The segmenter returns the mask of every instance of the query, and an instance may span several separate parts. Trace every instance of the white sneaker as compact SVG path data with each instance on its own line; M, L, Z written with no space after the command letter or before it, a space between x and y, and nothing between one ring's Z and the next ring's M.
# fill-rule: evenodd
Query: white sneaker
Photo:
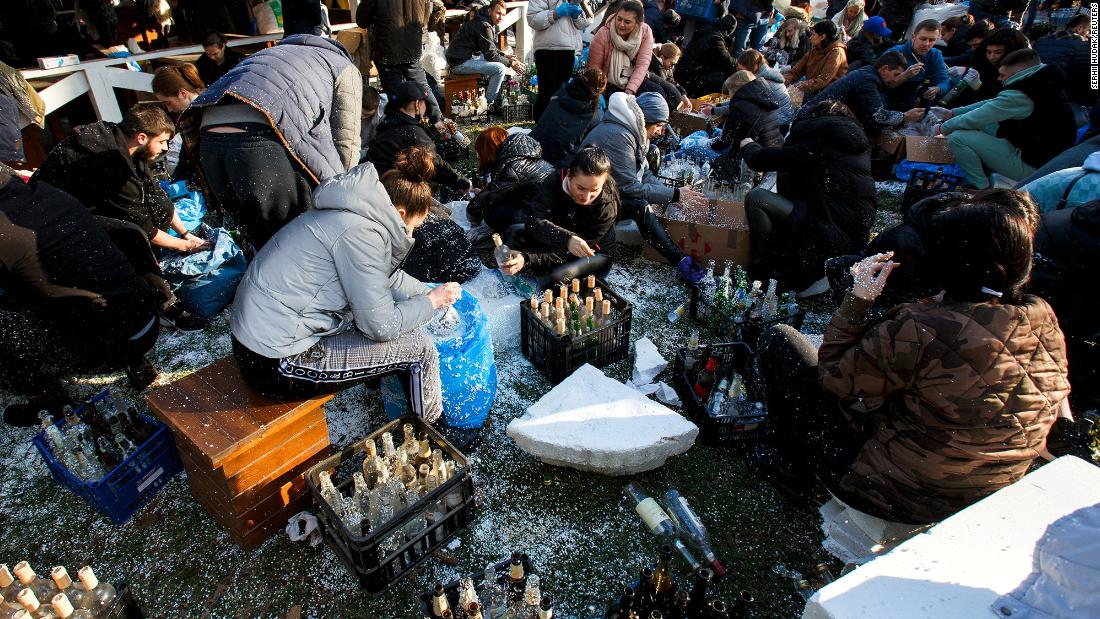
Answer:
M801 292L797 293L797 298L806 298L819 295L827 292L830 288L828 277L823 277Z

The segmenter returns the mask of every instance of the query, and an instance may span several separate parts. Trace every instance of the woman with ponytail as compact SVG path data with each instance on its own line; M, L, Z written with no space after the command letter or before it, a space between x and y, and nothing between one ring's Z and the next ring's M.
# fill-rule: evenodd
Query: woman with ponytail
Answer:
M396 370L409 371L411 401L421 404L424 419L432 423L440 418L442 407L438 357L432 338L421 329L438 309L452 305L462 293L454 281L431 289L400 268L413 246L412 233L427 218L433 195L428 182L435 173L433 152L421 146L398 153L394 167L379 178L374 167L367 162L322 183L314 192L315 207L283 226L256 255L237 291L231 325L234 353L245 381L258 392L275 397L302 397L335 392Z
M1037 209L1025 193L992 189L970 196L960 193L929 216L922 234L927 253L921 268L940 291L935 297L896 306L881 322L871 323L866 315L897 265L895 252L875 254L852 266L853 285L828 326L819 350L791 327L775 327L760 339L760 362L769 404L769 424L774 424L773 446L756 450L756 461L767 466L774 480L804 487L816 475L833 494L856 509L892 521L916 524L935 523L1023 477L1044 447L1048 432L1057 417L1068 414L1068 384L1065 340L1051 307L1043 299L1022 293L1031 272Z
M542 158L558 169L564 168L573 157L585 135L604 118L599 102L608 82L601 69L589 68L579 72L563 85L552 98L542 116L530 134L542 147Z

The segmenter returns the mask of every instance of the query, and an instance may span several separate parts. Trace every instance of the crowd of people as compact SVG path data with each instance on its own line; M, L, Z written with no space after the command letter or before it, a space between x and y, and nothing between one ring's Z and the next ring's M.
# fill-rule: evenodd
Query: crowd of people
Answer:
M585 1L531 0L527 11L539 80L533 130L487 127L476 136L477 177L466 177L437 150L442 136L456 137L436 80L421 64L427 37L440 26L444 5L433 0L363 0L354 18L368 33L375 83L342 44L316 33L295 34L246 57L227 47L223 34L207 33L197 63L162 65L152 77L157 102L138 103L119 121L78 126L28 179L0 167L0 387L28 398L5 409L5 423L27 426L69 402L64 376L124 369L135 388L148 387L157 374L145 357L163 326L201 330L207 323L176 296L157 262L169 251L185 255L210 249L210 240L185 225L159 182L158 163L178 135L181 150L173 174L206 194L212 219L233 223L251 260L231 307L232 350L249 386L272 397L307 397L403 371L413 409L444 426L439 357L424 324L461 297L461 285L483 268L476 252L498 234L512 250L501 273L530 276L539 290L586 275L606 276L619 254L615 224L628 219L686 283L700 282L706 269L671 237L658 215L666 206L700 204L709 197L690 185L672 188L657 177L671 144L670 118L700 96L724 93L729 102L701 108L715 122L713 174L757 183L744 199L751 240L750 278L777 279L806 298L850 286L817 348L789 326L766 331L758 350L771 412L769 438L753 458L776 483L798 488L819 480L850 505L892 521L934 522L1019 479L1045 450L1047 433L1071 420L1070 381L1079 405L1095 404L1096 344L1095 291L1072 274L1093 272L1100 249L1100 111L1087 79L1089 14L1082 12L1054 33L1032 38L990 3L973 3L967 16L914 22L911 3L887 0L871 15L864 1L831 2L825 19L797 1L782 13L760 0L722 2L712 19L678 14L672 2L617 0L598 12ZM900 224L871 239L878 203L871 159L882 156L889 131L924 122L933 111L971 190L939 194L908 207ZM490 111L499 107L504 80L529 68L500 38L504 0L475 3L443 53L451 75L479 75ZM6 123L29 112L13 77L0 100ZM443 196L465 197L469 231L457 226ZM18 142L6 141L0 160L19 161Z

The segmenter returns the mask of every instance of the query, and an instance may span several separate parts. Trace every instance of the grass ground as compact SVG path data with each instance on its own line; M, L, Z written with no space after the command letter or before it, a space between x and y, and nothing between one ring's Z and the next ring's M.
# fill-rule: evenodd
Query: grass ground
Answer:
M516 334L500 327L511 324L505 319L494 333L500 387L482 445L472 460L478 502L474 524L458 537L460 546L447 551L455 565L432 560L375 599L361 592L330 549L293 543L280 533L251 553L238 549L191 495L183 474L176 477L128 523L116 527L68 491L55 484L31 444L32 430L0 427L0 561L10 564L26 559L43 574L53 565L93 565L104 580L128 579L148 617L362 617L379 619L417 617L416 595L436 582L474 571L517 548L528 552L542 574L543 591L554 598L560 618L602 617L604 607L656 553L657 541L645 531L621 491L628 478L610 478L544 465L520 451L505 434L505 426L552 387L520 354ZM690 500L714 536L714 546L732 574L718 589L729 600L740 589L752 590L758 602L755 617L796 617L802 609L789 575L827 559L814 505L789 506L732 451L698 445L658 470L633 477L655 493L675 486ZM634 258L619 262L608 279L635 306L632 339L649 336L668 359L687 339L686 321L671 326L664 316L683 300L684 290L675 280L673 269ZM227 311L202 333L164 333L151 357L162 372L156 385L164 385L229 354ZM341 448L367 434L383 422L379 393L360 387L342 393L327 406L331 443ZM78 379L73 393L83 398L104 386L137 401L121 374ZM821 333L831 308L812 304L805 331ZM896 218L897 194L883 194L878 230ZM606 368L608 375L624 381L630 373L627 360ZM0 393L0 406L14 401L8 394ZM677 577L687 577L685 565L677 564Z

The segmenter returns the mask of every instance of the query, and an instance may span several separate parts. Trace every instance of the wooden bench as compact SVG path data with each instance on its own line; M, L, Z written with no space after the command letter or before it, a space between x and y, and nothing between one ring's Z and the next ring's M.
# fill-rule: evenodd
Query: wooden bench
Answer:
M279 401L257 394L246 385L234 360L226 357L176 382L156 390L148 398L149 407L172 429L194 495L216 521L226 529L234 541L247 550L254 548L283 527L291 516L309 507L310 500L303 472L330 454L328 430L323 406L332 396L295 401Z
M459 93L470 90L476 93L479 87L479 81L482 77L480 73L458 75L460 74L449 73L444 79L444 117L451 117L451 102Z

